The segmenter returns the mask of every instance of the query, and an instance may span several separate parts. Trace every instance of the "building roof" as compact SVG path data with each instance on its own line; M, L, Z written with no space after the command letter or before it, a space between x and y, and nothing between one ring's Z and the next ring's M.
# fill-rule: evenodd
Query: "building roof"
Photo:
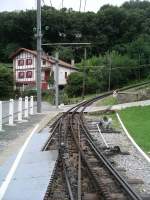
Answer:
M37 51L24 48L19 48L19 49L15 51L15 52L11 54L10 58L12 58L12 59L17 56L20 52L25 51L32 54L32 55L37 56ZM41 57L44 61L45 60L51 63L51 64L55 64L56 62L54 57L50 56L49 55L44 53L44 55L43 53ZM72 65L64 61L60 60L59 61L59 65L63 66L61 67L69 68L77 70L77 68L72 66Z

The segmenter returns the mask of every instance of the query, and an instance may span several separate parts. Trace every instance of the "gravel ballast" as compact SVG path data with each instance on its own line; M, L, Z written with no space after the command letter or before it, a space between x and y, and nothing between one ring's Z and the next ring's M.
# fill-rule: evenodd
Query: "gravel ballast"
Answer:
M111 157L111 158L115 163L117 168L123 168L125 169L125 173L120 173L129 179L139 179L143 181L143 184L132 184L132 187L134 187L136 191L143 195L144 194L150 194L150 164L140 153L128 138L120 126L120 129L121 133L102 133L106 141L110 147L116 146L120 146L121 151L124 152L129 152L129 155L120 155L118 154ZM101 146L104 146L104 142L102 142L102 139L99 132L98 131L97 127L98 115L97 117L93 116L90 116L90 119L94 122L88 122L89 131L97 143ZM91 130L96 130L94 131L90 131ZM89 121L89 117L88 115L88 119Z

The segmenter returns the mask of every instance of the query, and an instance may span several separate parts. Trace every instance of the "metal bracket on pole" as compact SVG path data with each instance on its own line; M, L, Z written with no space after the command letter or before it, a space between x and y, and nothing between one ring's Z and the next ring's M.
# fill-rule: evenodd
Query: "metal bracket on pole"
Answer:
M2 108L2 101L0 101L0 132L4 132L4 130L2 128L2 113L3 115Z

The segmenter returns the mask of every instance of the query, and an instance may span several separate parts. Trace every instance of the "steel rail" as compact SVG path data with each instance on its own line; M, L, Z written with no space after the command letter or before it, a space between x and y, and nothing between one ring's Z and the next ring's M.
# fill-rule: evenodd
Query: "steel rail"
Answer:
M84 123L83 123L81 115L83 116L83 113L87 107L97 100L102 99L106 97L111 95L114 92L112 91L104 93L103 94L92 99L82 102L71 108L65 113L64 113L51 125L52 129L52 133L50 137L49 136L49 141L45 146L43 149L43 150L47 148L50 143L51 139L57 128L62 126L62 119L69 114L71 114L71 121L69 120L70 125L71 127L71 131L77 147L80 153L81 157L81 158L87 166L88 172L94 179L96 181L92 184L97 188L96 183L97 182L94 176L93 175L89 165L88 164L85 158L84 153L81 149L81 148L78 142L72 126L73 118L77 111L79 112L80 116L79 120L83 130L88 139L90 146L94 151L99 159L103 161L103 162L107 168L114 176L118 182L122 185L129 196L134 200L142 200L142 198L136 193L133 190L130 186L120 175L113 167L111 164L105 157L97 148L94 143L91 136L88 131ZM72 194L71 185L69 184L69 180L67 174L67 172L64 168L65 176L66 176L67 186L71 200L75 199L74 198ZM147 84L147 83L138 84L124 88L119 89L116 91L122 91L133 88L141 86ZM59 133L61 136L61 131L59 128ZM104 192L104 197L105 195L105 190Z
M106 98L104 97L108 96L112 94L112 92L108 92L100 96L94 98L88 101L82 103L84 104L81 105L76 107L72 114L72 123L73 121L73 117L78 110L83 106L82 110L80 112L80 123L84 132L85 133L89 143L92 148L100 160L102 160L106 167L116 179L119 183L125 190L130 197L134 200L142 200L142 199L130 186L120 175L115 169L104 155L98 150L93 141L86 127L83 123L83 121L81 117L81 115L86 108L88 106L99 99ZM84 158L83 152L81 152L81 149L75 136L73 131L73 127L71 126L72 127L72 131L76 144L78 148L81 153L82 159L86 160Z
M65 162L63 160L63 167L66 181L69 194L71 200L75 200L73 195L70 182L68 176L67 171L65 166Z
M102 160L105 165L107 168L114 176L117 180L123 187L133 200L142 200L142 199L131 187L122 177L116 170L109 161L103 154L103 153L99 151L94 143L90 134L88 130L83 122L83 121L80 117L80 123L85 134L88 139L88 141L90 145L100 160Z
M41 151L46 151L46 150L48 147L52 139L53 135L58 127L59 127L59 125L61 121L59 120L58 120L55 126L52 131L51 135L50 135L45 143L42 148Z
M64 113L55 121L54 122L50 127L54 127L57 122L57 120L59 120L70 112L74 110L73 109L76 109L77 112L78 108L77 110L76 108L80 106L81 108L81 105L87 104L87 101L82 101L84 102L81 102L71 108L65 113ZM135 84L130 86L124 87L119 89L115 89L118 91L122 91L134 88L141 86L148 85L146 84L150 83L150 81L147 81L147 82ZM96 98L98 100L97 98L102 96L103 95L110 93L108 96L114 93L112 92L114 91L109 91L111 92L105 92L98 96L94 98L96 102ZM93 98L92 100L88 100L90 106L90 101L92 104L94 101L92 102ZM83 112L85 109L87 108L83 109Z

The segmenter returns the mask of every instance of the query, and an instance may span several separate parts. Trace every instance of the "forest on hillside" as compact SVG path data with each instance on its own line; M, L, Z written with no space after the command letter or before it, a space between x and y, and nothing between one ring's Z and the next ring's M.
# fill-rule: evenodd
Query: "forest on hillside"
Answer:
M131 44L131 43L144 35L150 35L150 2L146 1L141 1L137 0L124 3L121 7L119 7L108 5L101 7L97 13L91 12L76 12L71 9L67 9L57 10L54 8L46 6L42 7L42 21L43 43L52 42L92 42L91 48L88 49L88 57L95 55L103 54L109 50L110 51L114 50L122 54L126 53L127 49L127 46ZM36 48L35 28L36 26L36 10L27 10L25 11L3 12L0 13L0 62L8 62L10 54L19 47L22 47L34 49ZM69 61L71 58L75 58L75 61L78 62L83 58L83 48L68 48L60 47L60 56L65 59ZM51 54L55 49L51 47L43 47L45 51L47 51Z
M76 63L81 63L78 65L79 69L79 74L72 74L68 79L68 85L66 89L68 95L72 96L81 95L82 89L83 69L82 65L91 66L104 66L101 68L94 68L86 67L86 73L87 77L85 89L85 93L99 92L118 87L126 83L131 80L140 79L149 76L150 50L150 2L148 1L131 0L119 7L108 5L101 7L97 13L91 12L78 12L71 9L64 8L60 10L56 10L54 7L42 6L42 32L43 34L42 43L67 42L89 42L92 44L87 49L87 61L83 61L84 55L84 48L79 46L73 47L58 47L60 58L69 62L74 58ZM8 62L12 62L9 58L10 54L18 48L22 47L34 49L36 48L36 10L27 10L25 11L3 12L0 13L0 62L6 63ZM43 50L52 55L55 51L57 47L43 46ZM111 80L109 80L110 70L111 68Z

